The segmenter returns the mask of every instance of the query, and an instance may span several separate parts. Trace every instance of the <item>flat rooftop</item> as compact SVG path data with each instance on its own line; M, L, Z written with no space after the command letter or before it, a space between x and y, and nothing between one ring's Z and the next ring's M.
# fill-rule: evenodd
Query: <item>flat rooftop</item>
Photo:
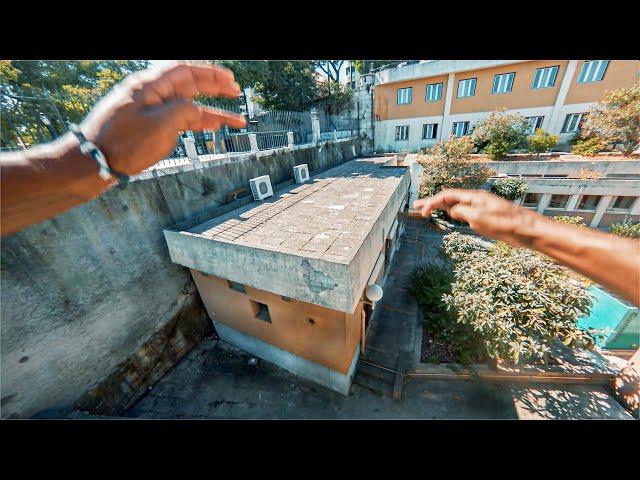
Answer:
M398 210L406 201L409 183L409 173L406 167L385 166L390 157L352 160L313 177L305 184L291 186L260 202L255 202L184 231L168 229L165 234L173 262L196 270L290 297L351 313L355 307ZM335 292L339 290L346 294L343 298Z

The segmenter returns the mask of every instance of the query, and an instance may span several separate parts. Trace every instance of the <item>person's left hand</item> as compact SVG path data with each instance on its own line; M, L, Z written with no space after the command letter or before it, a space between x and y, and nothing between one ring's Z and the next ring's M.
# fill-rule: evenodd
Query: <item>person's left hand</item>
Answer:
M97 145L103 152L110 167L119 174L133 175L156 163L168 155L175 146L178 133L185 130L216 130L225 125L235 128L243 128L246 122L243 116L195 104L192 100L198 94L220 97L235 98L242 93L230 70L211 65L198 65L176 64L168 67L148 69L130 75L112 89L92 110L80 126L87 139Z

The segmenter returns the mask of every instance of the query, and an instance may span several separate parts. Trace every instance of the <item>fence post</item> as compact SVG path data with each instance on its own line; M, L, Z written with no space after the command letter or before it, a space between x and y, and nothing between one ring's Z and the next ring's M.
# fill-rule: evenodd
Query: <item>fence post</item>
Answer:
M194 165L194 166L198 167L202 166L195 146L195 139L190 137L186 137L182 139L188 157Z
M309 114L311 114L312 132L312 142L317 143L321 140L320 123L318 111L314 107Z
M251 150L252 154L259 151L257 140L257 135L254 133L252 133L248 135Z
M290 149L294 147L294 134L291 130L287 132L288 148L290 148Z

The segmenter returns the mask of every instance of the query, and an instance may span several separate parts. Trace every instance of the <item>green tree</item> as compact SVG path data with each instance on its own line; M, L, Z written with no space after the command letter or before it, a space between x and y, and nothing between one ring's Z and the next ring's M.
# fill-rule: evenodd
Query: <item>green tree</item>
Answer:
M316 82L314 61L267 61L265 70L256 85L256 91L258 95L257 101L264 108L299 111L306 109L317 97L318 88Z
M582 135L576 142L572 148L572 153L577 155L588 156L595 156L606 149L608 145L608 141L600 137L594 136L587 137Z
M577 319L589 314L593 302L585 285L571 279L567 271L542 256L524 248L515 248L498 241L489 248L482 247L474 237L453 233L445 236L443 243L444 250L454 263L454 280L450 294L444 295L443 300L447 306L455 311L458 322L470 325L485 341L489 357L514 362L543 359L550 343L559 339L567 346L580 347L594 344L592 335L577 328Z
M622 146L623 153L627 155L632 153L637 147L640 140L640 81L631 87L607 92L603 98L590 109L582 128L582 138L596 137L606 144L618 144Z
M550 134L541 129L535 129L535 133L528 137L527 141L530 152L535 153L539 159L541 153L545 153L555 146L556 146L559 141L559 136Z
M615 223L610 226L610 232L617 235L630 238L640 238L640 223L634 223L626 220L619 223Z
M2 113L0 133L0 141L3 146L29 145L46 141L66 131L68 122L77 122L83 118L96 101L124 77L134 71L147 67L149 62L135 60L73 61L3 60L0 64L0 83L2 87L0 94Z
M491 113L489 117L481 120L475 125L472 137L474 143L478 146L493 160L499 160L504 158L512 151L517 148L525 145L527 138L526 131L528 127L528 122L522 115L507 113L507 109L503 108Z

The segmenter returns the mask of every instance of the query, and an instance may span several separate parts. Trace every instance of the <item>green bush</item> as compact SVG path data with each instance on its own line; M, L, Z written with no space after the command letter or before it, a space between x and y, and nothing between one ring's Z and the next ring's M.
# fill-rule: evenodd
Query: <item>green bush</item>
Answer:
M508 154L515 149L526 145L527 138L526 131L528 127L528 122L522 115L507 113L506 109L501 109L493 113L488 117L479 121L475 126L472 136L474 143L480 146L484 146L484 151L491 159L496 160L504 159Z
M541 129L536 129L533 135L528 137L527 141L529 152L534 153L539 157L540 153L544 153L556 146L559 141L559 136L550 134Z
M512 201L524 197L527 189L527 183L523 178L517 177L519 178L501 178L492 182L490 189L492 193Z
M625 221L618 223L612 224L610 227L610 232L617 235L625 237L634 238L640 238L640 223L636 223L630 222L625 220Z
M586 226L586 224L582 216L554 216L550 218L555 221L572 225L579 226Z
M452 269L450 265L441 266L428 263L417 267L412 271L410 291L419 303L422 311L424 328L438 341L446 343L452 353L458 357L461 363L471 363L481 361L487 356L482 339L470 326L457 322L454 308L449 310L442 300L444 296L451 293L451 285L454 279ZM430 362L436 362L437 358L432 358Z
M569 346L583 346L594 342L590 334L579 329L576 324L579 318L588 314L592 305L592 300L585 286L572 280L564 269L532 251L511 247L499 241L488 249L480 248L476 240L458 233L452 233L444 237L443 247L454 263L454 280L450 294L445 294L443 298L445 304L456 313L457 321L473 327L486 343L487 353L490 357L515 362L533 360L544 358L548 344L557 339Z
M588 138L579 138L576 142L572 149L572 153L577 155L590 156L594 156L603 151L607 148L608 142L597 137L592 137Z

